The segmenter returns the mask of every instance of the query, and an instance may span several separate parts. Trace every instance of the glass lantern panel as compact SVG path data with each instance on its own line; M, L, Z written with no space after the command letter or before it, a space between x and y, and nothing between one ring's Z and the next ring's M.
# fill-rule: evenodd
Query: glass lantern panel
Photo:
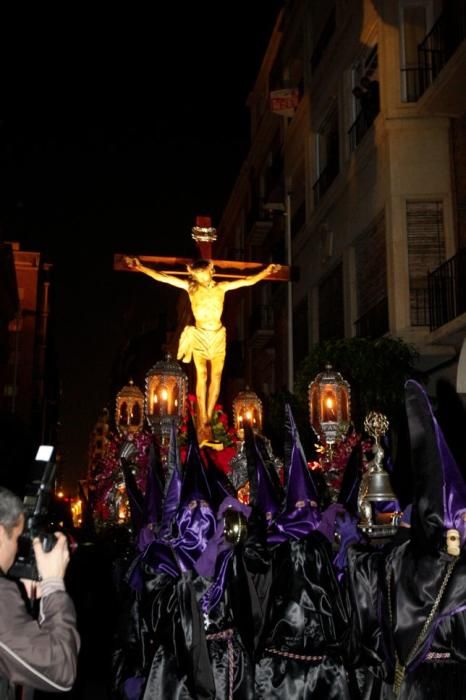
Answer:
M316 386L311 389L311 399L310 403L311 413L311 422L314 428L318 429L319 431L320 425L319 398L319 390Z
M338 406L336 393L333 387L327 385L322 393L321 398L321 408L322 422L336 421L338 420L337 415Z
M341 391L341 418L343 422L349 422L349 411L348 394L347 390L342 388Z
M133 405L132 407L131 416L131 425L136 426L140 424L141 420L141 408L140 403L136 401Z
M128 423L128 408L127 404L124 400L120 405L119 414L119 424L122 425L127 425Z

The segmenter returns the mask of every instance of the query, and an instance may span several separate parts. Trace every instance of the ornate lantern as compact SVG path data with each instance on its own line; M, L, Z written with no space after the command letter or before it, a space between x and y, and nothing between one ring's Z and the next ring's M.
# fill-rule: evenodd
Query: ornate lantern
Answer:
M129 384L123 387L117 395L116 400L115 421L118 432L125 435L138 432L142 427L144 419L144 396L141 390L130 380Z
M150 369L146 376L145 410L147 418L154 433L163 438L168 438L173 422L177 427L184 415L187 395L188 379L178 362L172 359L171 355L167 354L166 359L158 362Z
M398 525L401 513L395 510L391 512L385 512L377 518L377 514L373 511L373 503L396 503L396 497L391 486L389 475L383 467L384 451L379 440L388 430L389 422L385 415L377 412L371 412L365 417L364 428L374 439L373 452L374 456L361 480L358 496L358 507L360 520L359 527L371 537L386 537L395 534Z
M350 386L342 377L340 373L333 370L331 365L327 364L324 371L317 375L309 387L309 399L310 419L312 427L318 436L325 439L326 444L331 446L346 434L351 420L350 407Z
M240 440L244 440L244 428L245 424L249 424L254 431L260 433L262 429L262 403L256 393L252 391L247 387L245 391L239 393L235 398L233 402L233 418L235 430L237 435Z

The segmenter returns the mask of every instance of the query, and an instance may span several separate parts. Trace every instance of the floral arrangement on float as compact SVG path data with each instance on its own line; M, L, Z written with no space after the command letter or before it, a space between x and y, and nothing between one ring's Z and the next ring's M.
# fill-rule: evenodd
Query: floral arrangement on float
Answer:
M153 435L145 429L131 435L112 433L108 436L108 443L103 456L94 467L92 477L90 481L90 492L92 496L92 506L96 528L102 528L109 525L126 525L129 519L129 506L124 477L120 462L120 455L123 444L129 440L134 443L136 451L131 460L134 475L137 485L141 492L145 492L150 447L153 441Z
M308 463L311 470L321 476L327 493L327 500L331 502L336 502L340 493L344 473L350 457L354 449L359 445L361 446L362 462L362 469L365 470L366 466L366 453L370 453L373 443L369 440L363 440L361 435L355 431L351 431L345 436L330 445L323 439L315 446L316 452L320 455L319 459Z
M216 404L214 410L212 417L211 426L214 440L223 447L219 450L210 449L210 456L220 470L227 474L231 471L230 463L232 459L236 454L236 445L237 439L235 431L229 424L228 417L221 404ZM188 420L193 419L195 423L197 412L197 401L196 396L192 394L188 394L187 399L187 411L179 429L179 440L181 457L182 463L186 457L188 438Z

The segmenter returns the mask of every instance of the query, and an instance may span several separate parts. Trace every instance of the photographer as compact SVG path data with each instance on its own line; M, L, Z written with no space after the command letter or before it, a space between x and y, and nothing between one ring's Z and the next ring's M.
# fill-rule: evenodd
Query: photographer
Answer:
M65 590L63 579L69 559L69 553L66 538L62 533L55 533L57 540L52 550L44 553L40 540L36 538L33 543L40 583L33 581L23 581L30 598L41 598L39 619L35 620L29 613L17 582L6 575L13 564L17 553L18 541L24 526L23 504L16 496L0 486L0 700L15 698L15 685L47 691L69 691L75 679L80 637L77 632L74 605Z

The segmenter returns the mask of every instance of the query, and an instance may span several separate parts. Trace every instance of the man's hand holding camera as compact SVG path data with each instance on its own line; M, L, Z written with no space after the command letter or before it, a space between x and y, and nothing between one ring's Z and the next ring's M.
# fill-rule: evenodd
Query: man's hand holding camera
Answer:
M39 537L33 539L33 545L40 581L51 580L64 579L65 574L70 558L68 543L65 535L60 532L55 532L56 543L51 551L44 551L43 545ZM29 598L34 599L40 598L42 594L40 582L34 580L21 578L21 580Z

